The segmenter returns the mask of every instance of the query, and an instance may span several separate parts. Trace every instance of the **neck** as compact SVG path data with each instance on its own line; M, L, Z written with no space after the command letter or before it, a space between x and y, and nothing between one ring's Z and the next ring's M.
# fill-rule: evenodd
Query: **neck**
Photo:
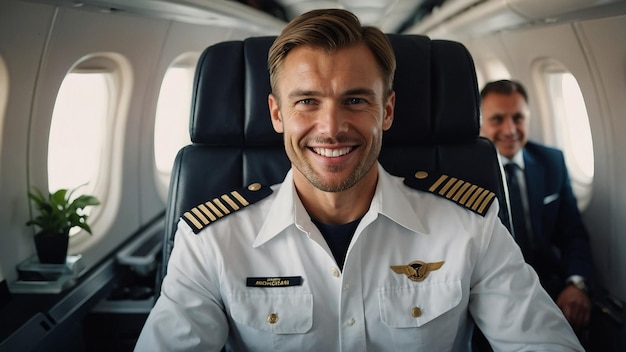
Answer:
M363 216L369 208L375 192L378 178L378 168L375 164L359 182L352 187L346 190L338 192L327 192L316 188L300 173L294 167L294 181L296 190L305 208L311 217L326 224L345 224L353 221Z

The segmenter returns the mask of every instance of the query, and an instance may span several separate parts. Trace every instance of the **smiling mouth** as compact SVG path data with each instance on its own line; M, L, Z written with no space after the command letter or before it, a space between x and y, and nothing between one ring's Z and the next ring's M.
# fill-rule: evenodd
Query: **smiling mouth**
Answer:
M331 149L327 148L312 147L314 148L310 148L317 154L326 157L339 157L345 155L349 153L353 150L355 149L355 147L351 147L335 148Z

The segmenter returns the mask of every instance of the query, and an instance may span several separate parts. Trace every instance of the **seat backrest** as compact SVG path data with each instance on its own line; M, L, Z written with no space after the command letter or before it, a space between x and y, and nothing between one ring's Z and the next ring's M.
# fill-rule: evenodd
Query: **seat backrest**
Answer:
M291 164L284 151L282 135L276 133L272 128L267 101L270 88L267 66L267 53L275 37L258 37L239 41L223 42L207 48L201 56L197 68L194 83L190 130L192 144L181 149L176 158L172 172L166 215L161 277L165 274L178 220L183 212L214 197L255 182L271 185L282 181ZM387 171L398 176L407 176L419 169L453 176L494 192L501 205L500 217L505 225L509 226L501 168L493 143L479 136L480 118L478 90L473 61L465 47L455 42L429 39L423 36L389 34L398 64L394 84L396 103L393 127L384 133L380 162Z

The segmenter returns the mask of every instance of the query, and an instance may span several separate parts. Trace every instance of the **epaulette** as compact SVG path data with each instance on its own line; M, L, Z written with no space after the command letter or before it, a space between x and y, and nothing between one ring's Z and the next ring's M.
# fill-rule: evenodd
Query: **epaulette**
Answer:
M417 171L413 177L406 177L404 180L405 185L418 190L427 191L450 200L482 216L484 216L495 198L495 193L484 188L456 178L443 174L436 174L423 171Z
M259 183L253 183L248 186L222 195L199 205L184 213L181 218L188 224L195 234L199 232L208 225L230 214L246 207L268 196L273 192L270 187L264 186Z

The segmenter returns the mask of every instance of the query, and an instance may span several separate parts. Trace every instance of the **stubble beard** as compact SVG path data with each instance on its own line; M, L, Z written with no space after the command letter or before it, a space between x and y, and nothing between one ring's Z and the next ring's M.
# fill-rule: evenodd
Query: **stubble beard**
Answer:
M364 160L353 169L345 179L334 182L328 180L322 175L314 170L309 160L303 157L297 158L295 151L291 148L287 148L287 154L293 166L316 188L325 192L340 192L345 191L355 186L369 171L375 164L382 145L382 141L378 140ZM332 173L339 173L346 167L343 165L331 165L327 167L326 171Z

